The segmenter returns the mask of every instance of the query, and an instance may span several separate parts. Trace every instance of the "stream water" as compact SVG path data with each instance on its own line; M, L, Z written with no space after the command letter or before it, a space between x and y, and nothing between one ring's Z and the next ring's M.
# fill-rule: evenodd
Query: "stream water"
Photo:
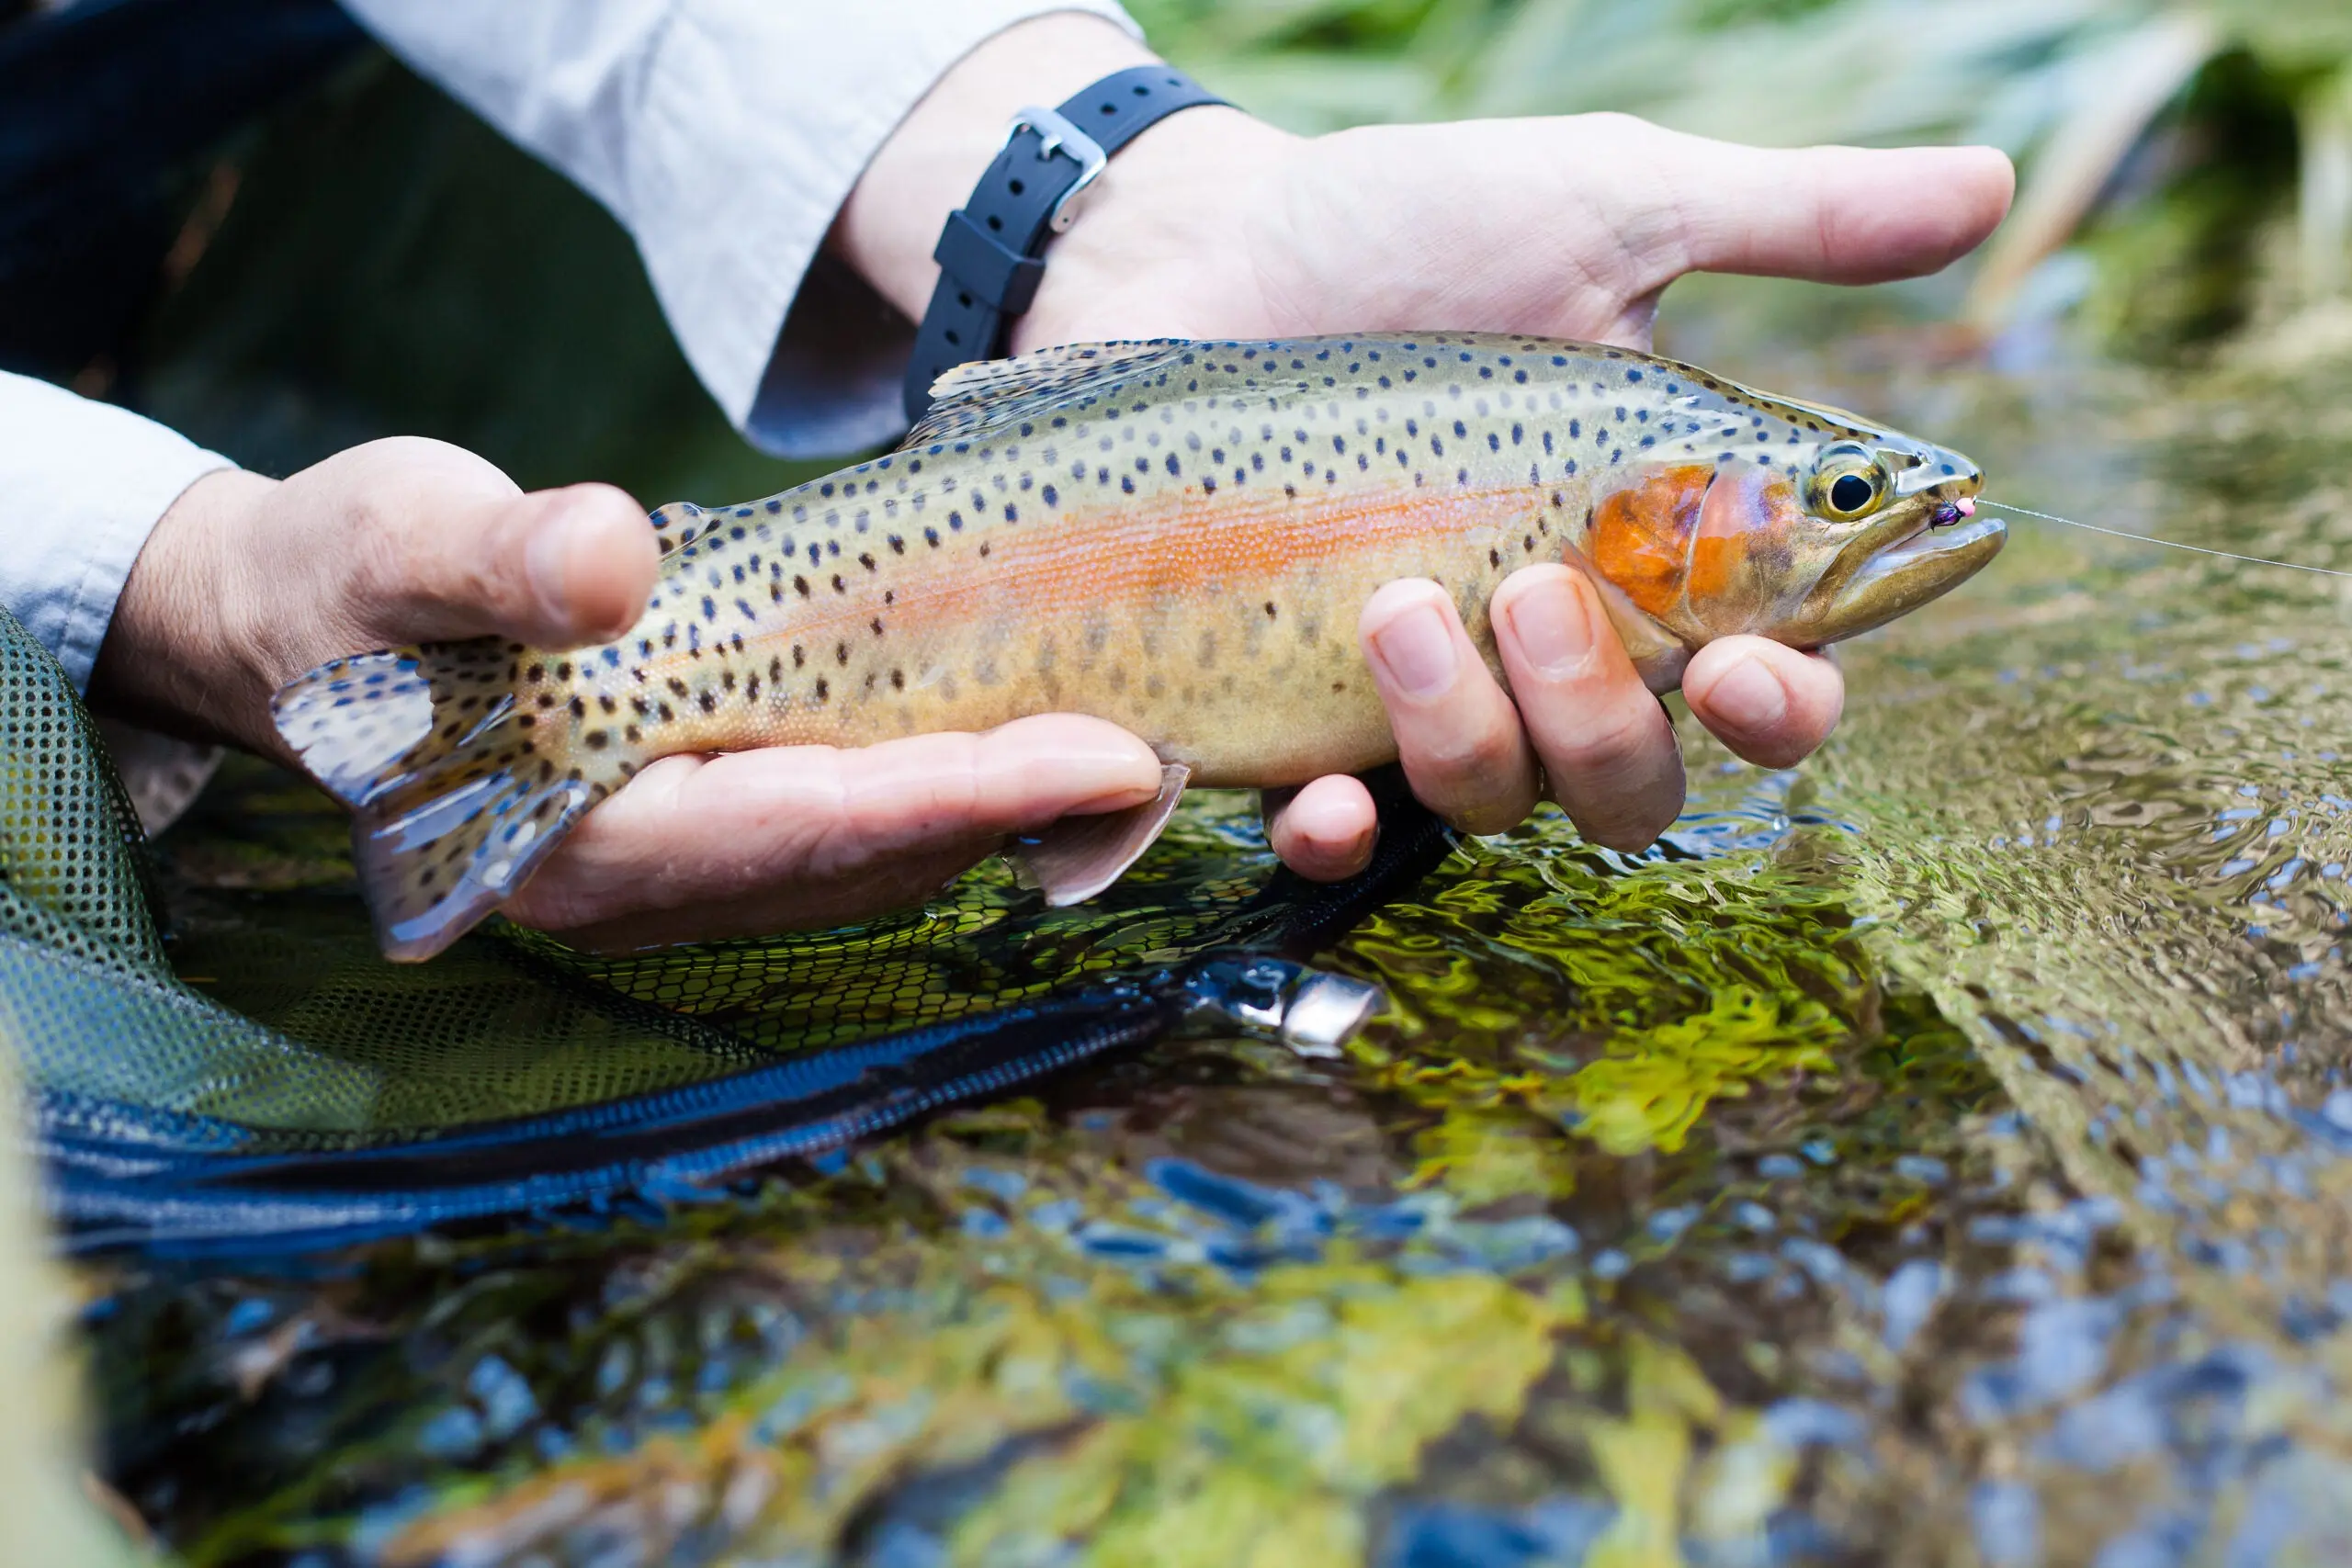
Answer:
M2345 940L2352 845L2351 602L2334 580L2163 551L2023 520L1996 566L1952 598L1842 650L1852 698L1837 739L1800 771L1770 774L1734 762L1686 723L1692 805L1666 843L1636 858L1586 848L1556 816L1471 846L1326 959L1386 987L1393 1005L1346 1054L1319 1059L1233 1040L1179 1041L1063 1076L1033 1098L972 1106L716 1202L571 1228L383 1246L301 1273L85 1267L111 1484L191 1563L618 1564L1382 1564L1388 1568L1790 1563L2239 1565L2352 1562L2352 1081ZM2352 569L2352 362L2319 357L2175 381L2128 373L1853 372L1808 388L1978 456L1996 498L2215 547ZM1166 852L1220 876L1265 869L1244 800L1207 796ZM198 883L209 852L202 827L164 843Z

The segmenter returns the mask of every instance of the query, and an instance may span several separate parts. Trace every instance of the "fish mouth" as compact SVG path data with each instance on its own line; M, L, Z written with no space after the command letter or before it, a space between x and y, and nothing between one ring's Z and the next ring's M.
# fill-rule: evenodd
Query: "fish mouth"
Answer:
M2000 518L1978 514L1970 501L1943 503L1924 517L1914 532L1874 553L1841 585L1819 620L1826 633L1821 641L1840 640L1881 626L1945 593L1988 564L2006 543L2007 529Z

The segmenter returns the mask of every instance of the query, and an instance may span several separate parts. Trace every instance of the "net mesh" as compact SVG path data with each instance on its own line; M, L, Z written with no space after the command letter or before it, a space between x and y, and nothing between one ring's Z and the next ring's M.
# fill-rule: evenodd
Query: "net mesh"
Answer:
M538 933L494 922L425 965L391 964L380 958L350 870L343 813L322 794L254 760L232 760L198 807L151 852L89 718L48 653L0 612L0 1014L48 1134L254 1157L377 1149L665 1095L829 1048L990 1019L1095 976L1150 970L1275 929L1287 916L1259 897L1268 856L1231 801L1188 811L1164 847L1114 893L1080 908L1046 910L994 868L970 874L924 908L857 928L598 959Z
M11 618L0 615L0 925L2 931L120 972L153 976L168 971L148 908L146 870L137 822L115 773L104 761L94 725L54 663Z

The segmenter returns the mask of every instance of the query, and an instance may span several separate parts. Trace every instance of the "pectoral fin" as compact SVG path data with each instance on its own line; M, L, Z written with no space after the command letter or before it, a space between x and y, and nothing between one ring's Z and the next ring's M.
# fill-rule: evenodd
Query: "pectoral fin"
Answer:
M1063 907L1091 898L1115 882L1160 836L1185 790L1192 770L1182 764L1163 764L1160 790L1153 799L1115 813L1064 818L1033 840L1022 840L1005 852L1022 886L1044 891L1048 906Z
M1626 652L1649 690L1660 695L1678 689L1692 651L1665 625L1635 604L1626 593L1604 575L1584 554L1572 547L1566 552L1570 562L1581 570L1594 587Z

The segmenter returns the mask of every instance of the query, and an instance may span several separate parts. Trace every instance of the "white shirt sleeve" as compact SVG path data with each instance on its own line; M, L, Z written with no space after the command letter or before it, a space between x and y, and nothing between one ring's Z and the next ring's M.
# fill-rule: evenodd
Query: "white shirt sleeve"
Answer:
M136 414L28 377L0 373L0 604L57 659L76 690L85 690L124 583L155 523L195 479L234 464ZM218 750L100 721L108 750L147 831L159 832L190 803L214 769Z
M1113 0L344 0L346 7L398 54L604 203L634 235L660 301L693 367L732 422L763 448L783 456L835 456L891 438L903 429L899 386L912 329L820 248L839 209L874 153L942 73L978 44L1012 24L1051 11L1085 10L1135 28Z
M187 488L203 475L235 465L164 427L120 408L84 398L35 378L0 372L0 603L56 657L77 690L85 689L123 583L155 523Z

